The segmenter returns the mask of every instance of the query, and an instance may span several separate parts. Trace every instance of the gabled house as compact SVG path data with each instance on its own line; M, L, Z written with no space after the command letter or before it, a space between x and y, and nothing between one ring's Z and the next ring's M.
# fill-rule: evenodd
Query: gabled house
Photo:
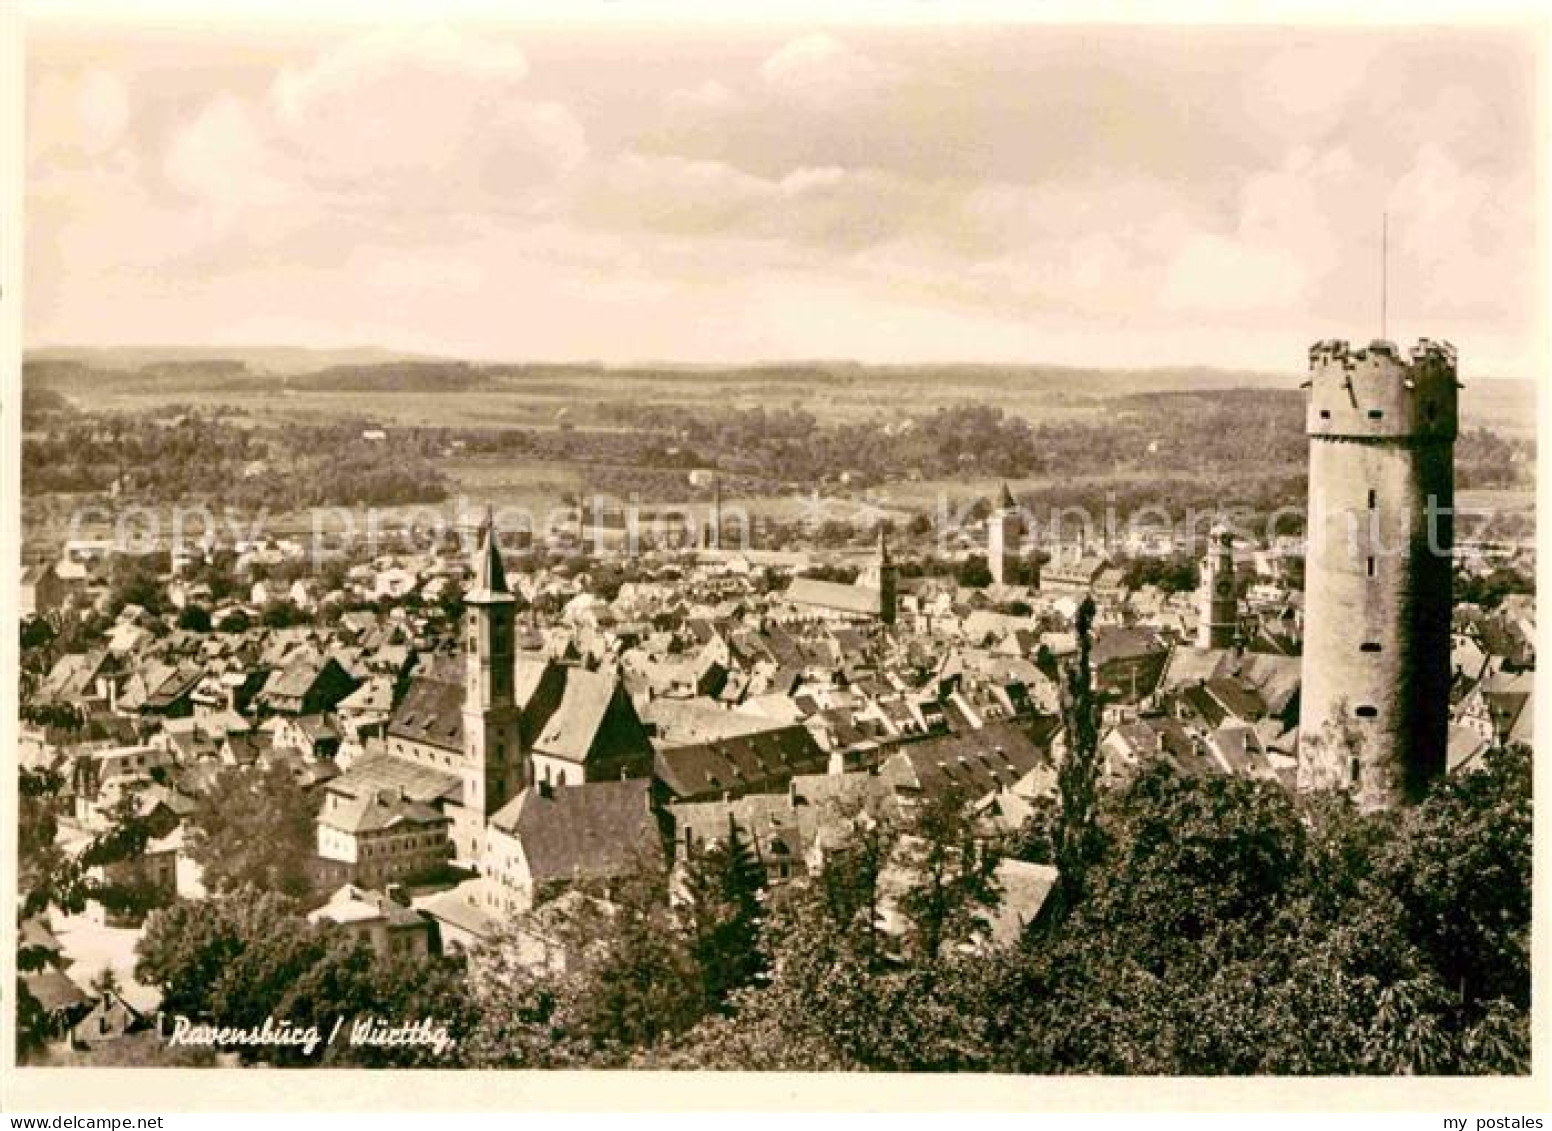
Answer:
M265 709L276 714L309 715L331 710L357 687L357 682L334 657L321 655L311 650L306 650L291 658L285 666L272 674L258 698L259 704Z
M392 895L347 883L336 890L327 903L308 914L309 922L334 924L337 928L364 939L382 956L426 956L433 951L434 923L428 915L394 899Z
M329 789L317 820L319 875L323 883L346 883L372 887L426 877L443 868L451 856L450 818L427 802L413 800L401 787L359 791L351 795Z
M804 724L796 723L719 738L700 744L658 748L654 763L654 775L676 801L734 798L745 794L783 792L795 775L825 772L831 758Z
M569 785L547 785L542 782L526 790L490 819L482 870L487 882L487 905L492 914L508 916L528 911L569 885L588 881L605 884L629 873L644 859L661 858L663 842L650 782L642 778Z

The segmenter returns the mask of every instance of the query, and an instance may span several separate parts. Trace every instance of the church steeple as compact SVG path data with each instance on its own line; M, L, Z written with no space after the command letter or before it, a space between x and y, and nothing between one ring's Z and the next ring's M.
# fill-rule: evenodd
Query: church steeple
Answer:
M515 598L508 588L493 519L493 510L487 506L485 518L481 525L481 542L474 561L475 576L472 588L464 597L467 604L492 604L513 602Z
M878 538L878 564L880 600L879 615L882 622L887 625L892 625L896 622L898 569L892 561L889 550L887 528L880 522Z
M474 561L474 583L465 596L465 679L463 713L464 763L464 806L492 813L516 795L524 782L524 760L519 739L519 711L514 699L516 599L508 588L492 514L488 507Z

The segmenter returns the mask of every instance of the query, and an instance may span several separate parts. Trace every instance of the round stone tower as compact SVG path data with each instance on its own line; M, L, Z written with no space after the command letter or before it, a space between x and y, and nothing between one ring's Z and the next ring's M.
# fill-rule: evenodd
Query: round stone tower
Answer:
M1310 458L1298 785L1302 789L1343 788L1368 809L1414 800L1445 767L1449 700L1452 581L1453 446L1457 433L1457 363L1452 345L1422 339L1408 355L1384 340L1356 350L1343 341L1322 341L1311 348L1307 412Z
M1229 530L1220 525L1212 528L1201 578L1198 636L1198 647L1205 649L1227 649L1234 645L1238 632L1238 614L1233 561L1233 536Z

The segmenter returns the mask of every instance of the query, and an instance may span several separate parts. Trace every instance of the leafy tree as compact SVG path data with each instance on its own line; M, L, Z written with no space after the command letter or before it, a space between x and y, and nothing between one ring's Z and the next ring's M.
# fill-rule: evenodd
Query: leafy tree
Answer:
M394 1022L425 1019L445 1027L455 1044L445 1050L426 1045L388 1046L344 1045L334 1052L339 1062L366 1067L456 1067L466 1063L464 1048L478 1021L478 1006L469 989L466 959L460 956L398 954L390 956L375 955L363 993L354 1000L342 999L330 1005L331 1013L359 1017L368 1015Z
M1510 756L1471 779L1445 781L1420 806L1395 813L1361 814L1343 797L1293 798L1275 786L1223 778L1183 779L1160 766L1100 802L1101 850L1091 864L1084 900L1063 919L1002 958L987 1032L997 1068L1023 1072L1376 1074L1525 1071L1529 1064L1525 1000L1529 930L1521 899L1528 894L1528 773ZM1481 869L1495 881L1470 894L1457 885ZM1459 873L1445 862L1460 854Z
M468 1063L476 1067L547 1068L579 1066L587 1064L591 1051L574 1029L569 1010L579 990L575 974L538 972L522 954L523 945L514 923L470 957L469 988L477 1007L477 1021L463 1051Z
M1094 687L1091 665L1092 629L1095 607L1091 597L1087 597L1079 608L1075 624L1078 646L1077 660L1067 674L1062 701L1067 750L1057 773L1061 813L1052 831L1053 853L1060 876L1051 902L1052 914L1063 914L1083 898L1088 867L1099 850L1096 814L1100 765L1099 744L1100 703Z
M1477 604L1488 610L1497 608L1506 596L1518 593L1533 593L1535 588L1533 574L1510 567L1498 567L1485 574L1473 574L1458 570L1455 576L1454 593L1456 602Z
M571 1065L622 1066L634 1052L689 1029L707 1013L700 975L688 941L667 909L667 875L661 861L641 858L630 873L580 902L560 928L568 967L558 975L539 972L524 957L519 925L473 956L471 978L480 1017L469 1042L471 1062L480 1066L551 1067Z
M365 939L328 924L314 925L305 920L293 899L248 888L200 903L180 903L152 914L138 948L137 977L162 989L167 1012L240 1028L261 1025L267 1017L283 1018L298 1027L315 1026L326 1041L337 1019L379 1018L391 1025L424 1018L446 1024L456 1042L467 1036L473 1020L473 1003L465 987L462 961L438 956L379 956ZM244 1058L280 1064L324 1063L369 1066L457 1065L458 1058L420 1046L380 1047L337 1042L320 1053L284 1046L239 1049Z
M56 633L54 628L47 618L40 616L31 616L22 621L20 625L20 647L23 652L45 648L55 639Z
M312 895L316 806L284 763L278 761L266 767L231 767L222 770L199 800L197 807L188 819L190 856L204 869L204 883L214 891L231 892L248 886L304 899Z
M25 919L53 907L72 915L83 914L89 902L96 902L113 911L133 912L147 909L151 894L132 878L117 880L106 878L110 866L140 858L150 837L149 827L139 814L136 798L128 790L105 813L105 828L74 853L63 853L52 840L55 815L60 811L57 791L63 787L57 775L23 771L22 844L23 891L18 913Z
M133 559L120 559L114 566L111 575L109 607L111 614L115 616L127 605L138 605L154 616L164 610L165 600L163 586L156 573L141 562Z
M113 882L105 878L109 866L140 857L150 836L132 795L126 793L107 813L107 827L74 854L63 852L57 842L58 818L64 811L64 780L51 770L23 768L19 774L18 850L19 882L18 924L53 907L73 916L83 913L92 900L113 911L142 911L152 903L150 892L136 883ZM27 989L22 975L43 969L48 957L44 949L18 945L15 989L18 1058L27 1059L40 1051L51 1037L48 1017Z
M968 943L980 924L983 911L995 906L1000 897L995 878L997 854L977 838L966 795L956 787L926 800L912 823L912 834L900 841L899 863L914 879L899 901L910 924L908 938L918 960L928 965L942 955L945 946Z
M695 963L682 937L668 928L666 911L643 915L627 911L619 916L611 940L583 965L572 1009L577 1031L593 1050L593 1063L623 1063L630 1050L651 1045L694 1024L705 1013Z
M232 1009L243 999L254 997L241 989L240 982L253 976L255 963L229 977L255 938L277 938L284 932L296 937L297 908L294 902L283 895L250 890L197 903L180 902L150 915L137 950L136 979L161 988L164 1008L168 1013L200 1018L219 1013L225 1023L238 1025L245 1019ZM270 980L276 985L283 985L284 977L276 970ZM293 966L288 975L295 978L302 970ZM280 1000L278 995L268 1003L271 1009Z
M755 982L765 970L765 957L761 950L762 902L766 878L730 814L727 838L701 850L691 849L686 862L683 882L687 905L683 916L689 939L690 952L700 972L703 993L709 1006L721 1009L732 992Z
M224 633L237 634L247 631L250 626L250 618L240 610L231 610L223 615L219 623L219 630Z
M90 984L90 988L99 995L121 992L122 986L116 972L111 966L104 965L93 978Z
M1486 771L1452 776L1438 784L1422 804L1403 813L1396 836L1386 844L1374 863L1377 879L1396 895L1407 938L1423 952L1466 1026L1484 1021L1497 1001L1517 1010L1529 1009L1531 892L1525 880L1531 860L1531 756L1526 748L1512 747L1488 752Z
M992 575L984 555L971 555L965 559L956 572L956 580L959 585L968 588L984 588L992 584Z
M211 619L209 611L200 605L188 603L180 611L176 622L178 629L202 633L209 632L211 628Z
M285 628L300 624L308 623L309 618L307 614L286 600L277 598L269 601L263 606L260 616L261 623L267 628Z
M765 936L770 958L770 977L731 996L729 1017L716 1015L637 1059L648 1067L681 1067L694 1064L736 1069L805 1068L913 1070L966 1070L983 1066L987 1054L979 1032L987 1012L982 960L964 953L963 943L974 931L976 908L996 898L988 890L989 858L967 843L967 824L950 800L904 819L864 807L840 814L850 832L828 850L824 864L810 883L788 885L771 892Z
M1006 851L1009 858L1030 863L1055 865L1055 827L1061 813L1058 799L1042 795L1031 803L1031 813L1017 834L1007 846Z
M1200 581L1199 565L1193 557L1185 556L1169 557L1138 557L1127 562L1122 579L1128 589L1135 590L1152 584L1167 593L1190 592L1198 588Z

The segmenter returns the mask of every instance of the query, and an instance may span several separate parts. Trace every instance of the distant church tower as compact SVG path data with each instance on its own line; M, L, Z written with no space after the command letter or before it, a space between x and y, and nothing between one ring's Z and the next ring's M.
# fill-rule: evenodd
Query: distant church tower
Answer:
M879 615L882 622L886 625L896 624L898 568L890 556L886 531L881 524L878 541L878 561Z
M1307 422L1310 446L1305 603L1298 780L1301 789L1345 788L1367 809L1415 799L1446 766L1452 600L1453 445L1457 434L1457 362L1453 346L1424 339L1406 356L1384 340L1356 350L1341 341L1322 341L1311 348Z
M997 585L1014 585L1020 581L1019 564L1023 541L1026 533L1021 512L1008 487L1003 484L998 508L988 519L987 560L993 583Z
M1225 649L1234 646L1238 630L1238 613L1234 571L1232 534L1222 526L1214 526L1209 536L1209 544L1201 577L1198 646L1204 649Z
M507 586L492 516L487 510L475 563L474 586L465 594L465 683L462 716L464 739L463 791L465 808L489 816L518 794L525 783L524 758L519 735L520 712L514 699L516 599Z

